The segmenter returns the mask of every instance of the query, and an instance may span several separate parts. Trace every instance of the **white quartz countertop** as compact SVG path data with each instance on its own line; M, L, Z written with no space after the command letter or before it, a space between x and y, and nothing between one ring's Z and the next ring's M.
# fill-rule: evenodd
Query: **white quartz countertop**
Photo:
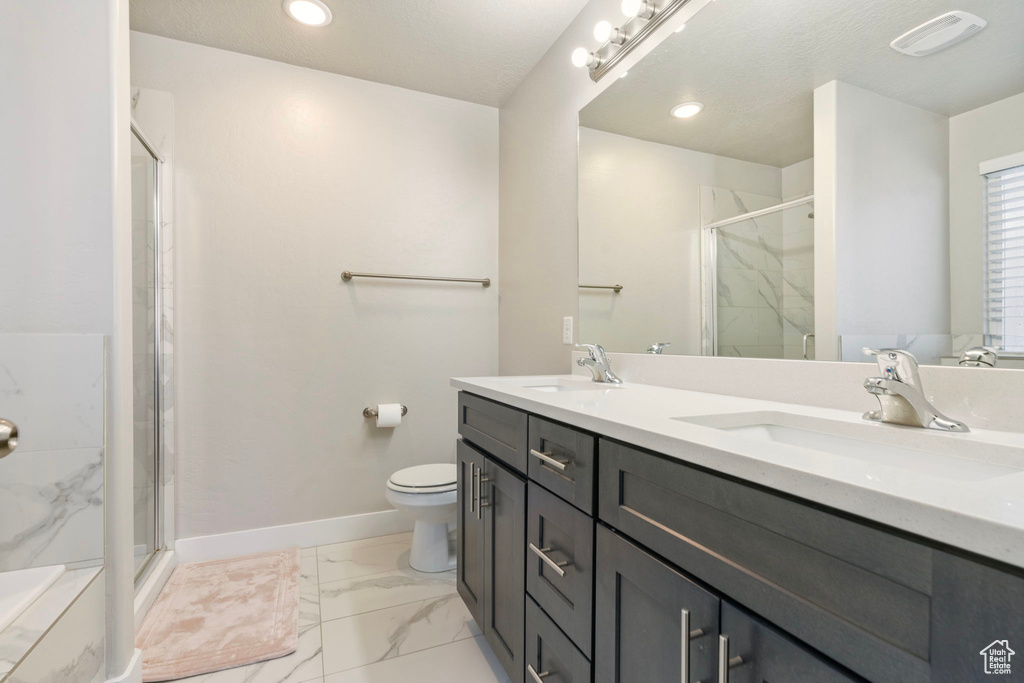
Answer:
M605 388L548 392L529 387L555 383L565 385L592 384L587 378L570 376L455 378L450 383L456 388L671 457L1004 562L1024 568L1024 433L979 430L960 434L863 422L861 413L629 383ZM921 462L880 462L836 455L807 448L757 440L749 436L672 418L695 418L757 412L793 415L829 420L839 428L893 430L881 436L904 440L922 453ZM933 447L961 457L942 456L945 468L928 467L928 450ZM990 463L997 465L998 476L970 476Z

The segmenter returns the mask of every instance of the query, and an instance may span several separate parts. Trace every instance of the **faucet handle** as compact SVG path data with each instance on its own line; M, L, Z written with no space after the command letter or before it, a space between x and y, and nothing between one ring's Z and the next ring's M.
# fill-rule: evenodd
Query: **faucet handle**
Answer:
M876 357L879 369L885 378L900 381L906 384L919 387L921 383L916 357L908 351L901 349L872 349L865 346L862 350L865 355Z
M607 357L602 346L595 344L580 344L578 343L574 345L578 349L584 349L589 352L591 359L597 361Z

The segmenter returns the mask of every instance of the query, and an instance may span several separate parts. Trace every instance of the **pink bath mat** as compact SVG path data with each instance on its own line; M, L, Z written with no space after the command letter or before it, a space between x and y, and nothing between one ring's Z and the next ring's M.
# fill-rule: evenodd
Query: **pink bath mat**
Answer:
M136 635L136 646L143 652L143 682L172 680L244 665L284 656L296 651L298 638L300 550L294 549L231 559L180 565L172 574Z

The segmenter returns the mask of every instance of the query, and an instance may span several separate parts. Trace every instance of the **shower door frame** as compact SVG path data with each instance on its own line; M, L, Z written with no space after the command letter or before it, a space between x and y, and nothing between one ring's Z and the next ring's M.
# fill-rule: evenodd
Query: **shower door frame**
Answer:
M161 379L163 375L163 290L162 209L162 177L165 158L149 140L133 118L130 125L132 133L154 160L153 215L154 232L153 243L154 256L153 260L154 300L153 317L154 330L153 415L154 479L154 497L152 527L154 534L153 550L135 573L135 588L143 584L157 556L164 547L164 498L163 483L164 455L162 447L163 440Z

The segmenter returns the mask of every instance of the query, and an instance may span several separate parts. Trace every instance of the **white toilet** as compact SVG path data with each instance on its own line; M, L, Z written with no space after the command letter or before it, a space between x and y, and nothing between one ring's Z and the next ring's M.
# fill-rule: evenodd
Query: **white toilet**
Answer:
M455 464L431 464L407 468L394 473L387 483L386 498L392 506L411 517L415 522L410 559L412 568L422 572L442 572L455 568L455 554L449 550L448 531L456 523L457 499L457 468Z

